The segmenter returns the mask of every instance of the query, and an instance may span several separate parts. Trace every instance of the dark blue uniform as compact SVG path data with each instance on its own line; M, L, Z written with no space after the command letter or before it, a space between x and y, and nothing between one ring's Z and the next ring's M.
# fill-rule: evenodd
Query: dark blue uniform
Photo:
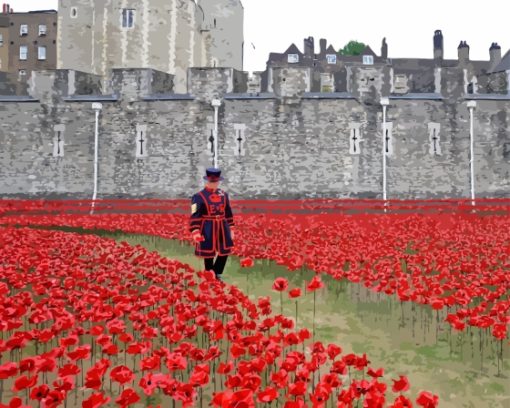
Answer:
M192 214L190 218L190 232L199 231L205 240L196 244L195 255L205 258L214 258L217 253L220 256L226 256L231 254L234 246L230 231L230 227L234 226L234 221L229 199L228 194L220 189L212 190L206 187L192 197Z

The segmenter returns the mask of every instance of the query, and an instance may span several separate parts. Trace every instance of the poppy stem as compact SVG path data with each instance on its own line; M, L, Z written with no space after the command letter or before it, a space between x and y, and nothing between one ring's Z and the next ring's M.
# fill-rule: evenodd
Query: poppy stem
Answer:
M298 303L296 299L295 304L296 320L296 328L297 330L298 322Z
M315 332L315 323L316 305L316 291L314 291L313 294L314 299L313 310L313 326L312 339L312 343L314 342Z

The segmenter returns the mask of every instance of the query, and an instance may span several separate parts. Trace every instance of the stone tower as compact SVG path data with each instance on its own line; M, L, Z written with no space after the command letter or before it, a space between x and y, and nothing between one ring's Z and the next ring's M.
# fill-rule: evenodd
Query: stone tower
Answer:
M239 70L243 70L243 55L244 37L243 33L244 15L244 9L240 0L198 0L198 5L202 8L204 15L204 26L206 37L206 47L210 56L211 60L207 62L207 66L230 67Z
M238 60L242 62L242 47L234 49L224 38L235 38L242 43L242 7L238 1L207 0L200 2L206 5L208 22L216 20L217 30L206 27L206 16L201 5L193 0L59 0L57 69L72 69L109 77L110 70L116 68L149 68L175 75L175 92L186 92L187 68L199 66L212 66L212 60L224 65Z

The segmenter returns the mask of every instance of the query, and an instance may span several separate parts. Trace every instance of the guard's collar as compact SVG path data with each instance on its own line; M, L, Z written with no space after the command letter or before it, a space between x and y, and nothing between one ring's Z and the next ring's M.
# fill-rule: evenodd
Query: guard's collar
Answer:
M214 192L218 190L207 186L205 186L205 190L209 191L210 192Z

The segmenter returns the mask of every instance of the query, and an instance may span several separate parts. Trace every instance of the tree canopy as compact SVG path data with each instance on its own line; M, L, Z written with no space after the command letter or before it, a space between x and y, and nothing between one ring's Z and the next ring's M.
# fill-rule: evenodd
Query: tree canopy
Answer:
M338 50L341 55L351 55L353 56L360 55L365 48L366 46L364 43L353 40L350 40L342 49Z

